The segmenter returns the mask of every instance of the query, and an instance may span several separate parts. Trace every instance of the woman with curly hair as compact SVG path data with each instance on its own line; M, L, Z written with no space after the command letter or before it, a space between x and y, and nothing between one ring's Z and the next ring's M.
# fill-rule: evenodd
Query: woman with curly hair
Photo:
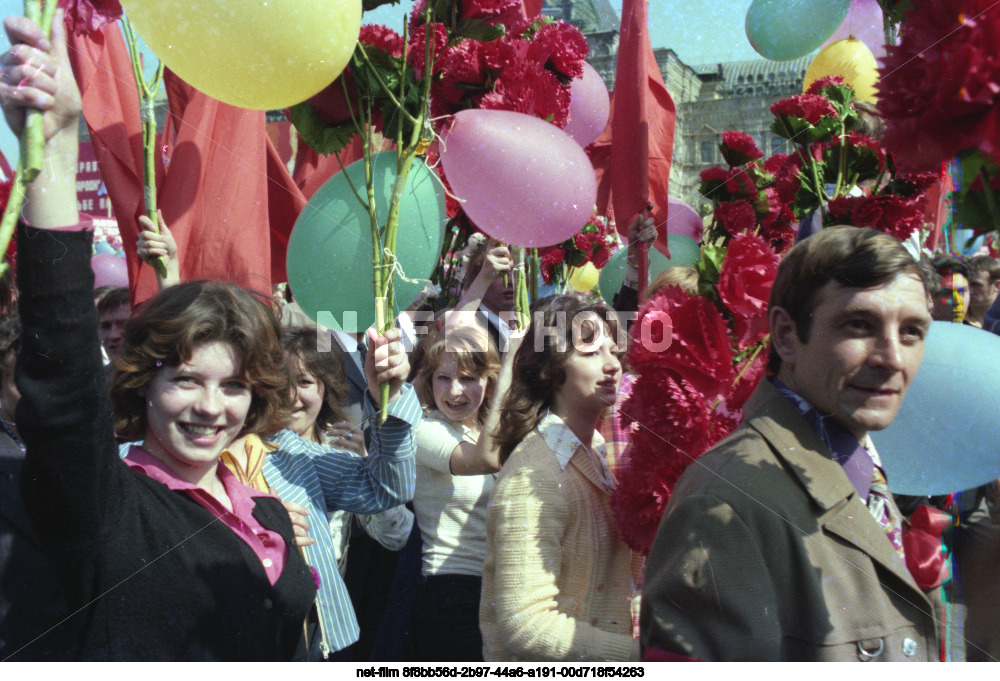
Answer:
M487 547L480 614L485 660L554 660L569 661L638 659L638 644L631 636L631 552L618 536L608 499L614 483L606 462L604 441L595 429L604 410L614 403L621 376L614 312L602 305L587 306L572 297L552 298L533 313L532 322L514 360L511 387L503 403L496 437L502 466L487 512Z
M18 228L22 337L15 373L22 396L16 418L27 451L22 473L23 500L35 531L60 580L71 612L64 648L67 658L98 660L288 660L305 658L305 626L313 619L316 576L296 549L290 517L277 499L241 484L220 462L221 451L237 437L265 432L288 416L287 380L277 323L269 308L251 293L227 284L192 282L170 287L148 302L128 323L111 390L124 436L144 439L120 460L99 349L90 260L92 236L77 212L75 180L78 152L79 95L67 59L62 16L57 13L50 42L34 22L19 16L4 22L13 47L0 58L0 94L8 124L19 134L28 108L41 109L45 139L40 175L27 188L22 224ZM389 380L394 398L408 369L397 340L380 337L368 357L373 380ZM390 496L375 477L358 467L352 477L341 477L335 494L352 498L364 488L373 497Z

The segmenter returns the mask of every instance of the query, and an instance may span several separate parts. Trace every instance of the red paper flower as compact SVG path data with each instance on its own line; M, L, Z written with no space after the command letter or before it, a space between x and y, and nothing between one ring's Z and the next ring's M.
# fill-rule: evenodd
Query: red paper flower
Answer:
M547 67L551 66L557 73L565 78L570 79L580 76L583 72L583 62L590 49L586 40L577 27L562 21L557 21L550 24L542 24L534 35L528 50L528 57Z
M365 44L382 50L391 56L396 57L401 57L403 49L403 39L398 33L382 25L371 24L361 25L359 37L359 41Z
M412 28L409 38L408 49L408 62L414 70L416 77L421 78L424 70L426 53L425 44L427 32L426 23ZM432 26L432 40L431 53L435 66L435 74L441 70L440 57L448 43L448 37L446 29L440 22L435 22Z
M825 89L831 86L844 85L845 83L844 78L838 75L828 75L814 81L807 90L805 94L812 95L819 95Z
M567 121L571 97L568 86L563 85L553 73L532 62L519 62L502 71L492 92L483 95L479 102L479 108L515 111L535 116L551 122L559 127L565 127Z
M975 148L994 156L1000 149L1000 62L995 46L1000 42L1000 17L991 0L924 0L908 13L903 23L899 46L890 49L881 69L879 107L887 122L885 142L900 169L934 169L964 149Z
M717 308L706 298L686 294L677 287L669 287L647 301L641 308L631 331L632 341L628 355L629 364L642 375L651 368L670 369L679 377L687 379L708 403L725 396L733 379L732 353L726 324ZM644 323L644 317L653 312L667 313L672 323L670 347L663 349L659 335L663 330L663 324Z
M852 210L851 219L854 225L860 227L870 227L891 235L902 241L906 239L916 230L920 228L923 222L923 213L914 202L905 200L896 195L886 194L860 198Z
M562 264L565 260L566 252L564 249L555 246L548 249L543 253L540 249L539 267L541 276L546 284L551 284L553 280L555 268Z
M751 235L739 235L730 240L725 258L722 265L717 290L720 300L732 313L737 346L742 348L753 344L768 332L767 306L772 284L776 275L780 259L761 237Z
M477 18L491 24L507 24L521 18L522 0L461 0L461 17L466 18Z
M770 107L771 112L776 116L789 116L803 119L813 126L825 116L837 117L836 109L826 98L820 95L802 94L779 100Z
M116 21L122 16L122 9L118 0L59 0L58 6L64 10L65 16L65 25L70 32L79 35L96 32L108 24Z
M834 223L844 223L850 221L852 212L860 197L846 196L838 196L828 202L827 207L827 212Z
M715 208L714 219L729 235L736 235L751 232L755 229L757 222L757 215L752 205L747 200L741 200L721 203Z
M757 146L752 136L741 131L723 131L722 135L721 152L726 163L731 166L741 166L754 160L762 158L763 154Z
M598 269L604 268L610 256L610 252L603 237L598 234L586 233L578 233L573 237L575 246L585 253L588 261L592 263Z
M741 411L747 400L756 389L766 373L766 368L768 357L768 348L764 347L756 356L749 366L745 366L746 360L737 369L743 372L734 387L732 395L727 401L727 408L733 411Z

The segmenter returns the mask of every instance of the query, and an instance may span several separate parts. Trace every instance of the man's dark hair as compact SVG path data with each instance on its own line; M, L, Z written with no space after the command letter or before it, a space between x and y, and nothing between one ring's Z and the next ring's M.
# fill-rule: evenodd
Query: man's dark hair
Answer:
M919 265L896 238L872 229L835 225L801 241L788 251L780 265L770 294L769 309L780 307L786 310L795 324L798 338L803 344L808 341L817 294L827 283L834 281L845 287L858 288L870 288L886 284L902 274L910 274L920 279L926 291L928 287ZM768 371L777 373L781 365L781 359L772 343L769 349Z
M122 307L131 307L128 288L119 286L110 289L101 296L96 304L96 308L99 316L107 313L116 311Z
M984 271L988 273L990 283L992 284L1000 280L1000 261L988 255L975 255L967 261L968 270L970 275L974 273Z

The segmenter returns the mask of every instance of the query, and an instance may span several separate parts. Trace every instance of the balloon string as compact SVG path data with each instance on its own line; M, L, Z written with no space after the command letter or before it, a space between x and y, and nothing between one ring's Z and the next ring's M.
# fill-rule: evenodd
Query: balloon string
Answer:
M459 197L452 192L444 183L440 175L435 171L432 175L438 182L446 195L456 201L465 204L467 200ZM442 149L446 149L446 144L445 140L438 132L434 131L433 137ZM439 153L433 163L429 163L425 162L428 168L436 170L441 163L441 154ZM430 123L454 116L450 113L449 115L436 118L430 119Z
M398 276L403 282L414 284L432 284L432 280L419 278L410 278L406 276L400 263L396 258L394 253L387 247L383 249L384 263L376 266L379 269L387 269L391 270L390 275Z

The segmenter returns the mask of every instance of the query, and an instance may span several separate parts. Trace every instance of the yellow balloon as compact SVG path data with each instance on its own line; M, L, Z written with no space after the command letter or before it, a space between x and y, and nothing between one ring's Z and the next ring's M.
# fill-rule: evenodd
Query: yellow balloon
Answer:
M195 88L226 103L250 109L280 109L304 101L332 82L344 69L357 43L362 15L361 0L155 0L123 0L122 4L129 19L141 37L166 66Z
M843 77L846 84L854 89L856 97L867 101L873 104L877 103L876 87L878 79L878 67L875 57L865 43L855 38L849 37L832 43L818 53L811 63L806 73L803 91L806 91L813 82L828 75L837 75Z
M597 285L600 275L600 271L591 262L587 262L581 267L573 267L566 282L576 291L583 292L591 291Z

